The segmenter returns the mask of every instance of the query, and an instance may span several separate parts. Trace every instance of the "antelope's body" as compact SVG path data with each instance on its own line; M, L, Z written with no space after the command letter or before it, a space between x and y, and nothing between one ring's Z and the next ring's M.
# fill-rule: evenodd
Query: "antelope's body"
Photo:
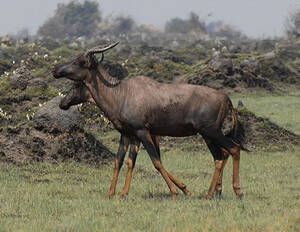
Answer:
M109 196L114 194L120 169L123 163L124 157L130 143L133 145L129 155L129 170L127 174L123 195L128 193L132 173L139 147L141 141L150 156L155 167L162 175L169 187L173 198L177 195L177 190L174 184L187 194L189 193L183 183L166 171L161 163L158 136L167 136L180 137L201 134L206 142L215 160L215 172L206 198L211 198L216 189L219 194L222 188L222 173L229 155L233 156L233 186L236 193L241 199L242 195L239 184L239 160L244 136L242 128L238 121L237 116L227 95L208 87L185 84L164 84L144 76L139 76L123 81L119 81L109 75L102 65L96 61L92 54L86 53L75 60L56 67L53 74L57 78L65 77L80 83L78 88L81 92L81 100L95 102L121 134L119 149L115 161L114 174L110 189ZM224 135L221 130L224 119L230 112L232 116L233 126L232 130L228 135Z
M123 133L134 135L136 130L142 129L146 129L154 135L180 137L185 136L195 135L211 125L217 122L219 114L219 110L224 105L229 106L230 102L227 96L215 90L203 86L199 86L184 84L167 84L159 83L147 77L139 76L120 83L120 89L122 89L121 97L119 102L115 102L116 114L119 114L115 123L116 129Z

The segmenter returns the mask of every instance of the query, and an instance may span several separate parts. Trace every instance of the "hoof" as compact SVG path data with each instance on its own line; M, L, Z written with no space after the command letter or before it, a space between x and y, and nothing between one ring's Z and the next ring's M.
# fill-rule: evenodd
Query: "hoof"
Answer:
M237 195L240 200L243 200L244 198L244 194L242 193L238 195Z
M212 198L212 196L207 194L204 199L207 200L211 200Z
M106 197L108 199L112 199L114 196L115 195L107 194Z
M216 190L215 193L215 197L219 199L223 199L222 190Z
M126 198L128 195L129 194L123 193L122 193L117 196L120 198Z
M184 192L184 195L189 196L193 195L192 194L191 192L186 189L182 192Z
M177 194L172 194L171 197L171 198L174 202L176 199Z
M106 198L110 199L116 194L113 192L109 192L106 196Z

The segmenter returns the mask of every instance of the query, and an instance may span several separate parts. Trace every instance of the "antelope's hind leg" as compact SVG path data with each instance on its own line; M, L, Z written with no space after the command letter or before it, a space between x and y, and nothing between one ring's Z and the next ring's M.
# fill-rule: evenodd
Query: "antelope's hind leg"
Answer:
M218 183L222 183L222 171L224 168L226 162L223 156L220 148L214 144L212 140L207 138L204 138L205 141L210 151L213 156L215 164L215 169L211 183L207 194L205 198L207 199L211 199L217 188ZM220 195L222 191L222 185L218 185L220 192L219 191Z
M210 199L216 188L216 184L220 178L220 175L222 175L222 171L225 165L224 163L228 156L228 154L232 155L233 161L233 188L237 196L241 199L243 198L243 194L240 189L239 180L239 174L240 152L240 146L227 137L223 135L221 131L217 130L211 130L206 133L207 137L204 138L210 150L213 155L215 162L215 173L208 193L206 197L208 199Z
M238 145L236 146L230 150L231 156L232 154L233 164L233 188L236 195L241 199L243 199L244 195L241 191L240 189L239 178L239 174L240 156L240 148Z
M215 193L216 197L219 197L217 198L222 199L222 189L223 175L225 166L228 160L228 158L230 154L225 150L221 148L221 150L223 154L224 158L221 168L220 174L218 179L217 182Z
M171 181L186 195L189 196L191 195L191 192L189 191L184 183L175 177L170 173L166 170L167 173ZM151 136L155 146L156 150L159 155L160 158L160 154L159 141L158 136Z
M116 155L115 161L115 165L114 169L113 176L110 187L109 191L108 196L109 197L113 196L115 193L117 183L120 170L123 164L125 155L127 151L129 144L130 141L128 137L123 135L121 135L118 151Z

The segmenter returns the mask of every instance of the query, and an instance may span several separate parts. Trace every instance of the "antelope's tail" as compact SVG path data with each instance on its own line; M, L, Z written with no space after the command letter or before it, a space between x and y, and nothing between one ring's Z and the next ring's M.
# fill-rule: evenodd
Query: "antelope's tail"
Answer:
M249 151L244 145L245 141L245 131L243 127L243 126L238 119L238 114L236 110L233 107L232 103L230 101L229 110L231 111L232 121L232 129L224 136L231 138L234 142L238 144L242 150L250 152Z

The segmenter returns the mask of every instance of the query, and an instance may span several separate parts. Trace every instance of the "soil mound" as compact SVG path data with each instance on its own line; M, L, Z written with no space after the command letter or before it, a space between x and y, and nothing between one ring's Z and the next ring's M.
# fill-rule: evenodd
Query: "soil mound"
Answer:
M27 125L17 128L8 128L1 131L0 140L0 160L18 164L29 163L34 161L55 163L70 160L74 160L80 162L92 164L96 164L104 162L113 157L113 154L92 135L79 129L67 132L58 131L56 130L54 134L45 132L35 129Z
M272 150L283 150L287 149L290 145L300 145L300 136L288 130L287 130L272 122L268 118L260 117L256 116L253 112L249 111L246 107L238 108L239 115L239 119L244 127L246 136L246 146L251 149L256 148L272 148Z
M56 97L38 109L32 120L23 125L14 127L10 126L1 129L0 140L0 160L16 163L29 163L34 161L55 163L70 160L92 164L97 164L105 161L113 157L113 154L91 134L80 128L80 114L76 106L67 111L60 110L58 106L61 97Z

